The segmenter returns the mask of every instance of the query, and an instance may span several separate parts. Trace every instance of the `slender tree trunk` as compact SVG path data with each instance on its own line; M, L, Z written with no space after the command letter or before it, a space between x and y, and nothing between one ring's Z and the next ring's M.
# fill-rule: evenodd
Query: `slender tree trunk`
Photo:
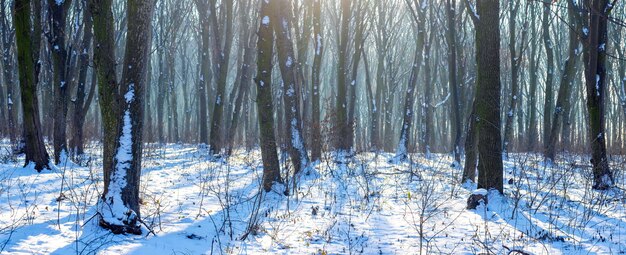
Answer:
M291 33L291 27L289 23L289 16L288 8L290 3L286 0L275 0L272 2L273 14L271 18L275 20L272 24L276 35L276 45L283 84L283 100L285 108L285 117L288 123L288 134L287 144L289 153L294 166L294 173L297 174L308 166L309 160L303 135L302 134L302 122L300 118L300 106L297 91L301 90L300 86L297 82L297 73L295 53Z
M352 64L351 78L349 88L349 98L347 116L347 141L349 148L354 148L355 138L354 136L355 132L355 126L356 122L355 118L356 96L357 92L356 88L357 84L358 70L361 58L361 53L365 43L364 36L364 28L365 30L363 7L361 4L352 8L356 8L355 21L354 50L352 57L353 66Z
M543 130L543 135L544 151L548 143L549 137L550 132L552 124L552 115L554 107L553 99L553 95L554 59L553 43L550 37L550 23L549 16L550 12L549 5L544 5L542 20L542 34L542 38L544 43L544 47L546 52L546 72L545 95Z
M311 157L314 162L321 159L322 144L320 116L320 82L321 66L324 47L324 40L322 35L321 12L321 0L314 0L313 7L313 29L314 33L313 37L314 43L314 57L312 69L312 119L312 135L312 146Z
M4 84L6 84L6 102L1 107L6 107L7 113L7 121L6 126L11 144L17 145L19 130L17 123L17 108L15 104L18 100L15 95L14 90L15 83L19 81L14 79L14 54L12 54L15 41L15 32L11 32L11 27L8 21L7 12L6 4L6 0L0 0L0 6L4 7L0 9L0 15L1 21L0 31L2 34L1 42L3 46L2 52L3 70Z
M511 94L509 103L509 107L506 113L506 119L504 137L504 143L503 141L505 156L511 149L511 144L513 140L513 127L517 104L519 94L520 96L519 79L521 58L521 54L518 55L516 47L517 42L516 31L516 22L518 11L520 7L520 1L510 1L509 12L510 15L509 20L509 31L510 35L509 40L509 45L511 72ZM524 36L522 36L522 41L524 41ZM517 116L517 118L521 118L521 116Z
M569 38L568 55L563 65L564 69L562 75L556 103L555 111L553 113L552 123L545 155L546 158L554 163L557 149L557 143L560 133L562 134L563 120L566 116L564 115L571 106L570 100L572 87L574 86L574 80L576 77L577 70L576 69L579 56L578 48L580 43L578 38L580 25L577 23L580 17L576 14L575 6L568 0L568 23L575 28L569 30Z
M538 47L537 43L532 43L531 46L530 55L528 56L529 76L528 80L529 84L529 95L530 101L528 107L529 120L527 142L527 150L534 153L537 149L538 135L538 117L537 119L538 107L537 101L538 75L539 61L533 56L537 56ZM532 16L531 19L531 38L536 38L537 33L536 24L536 17ZM534 5L529 6L531 12L534 12Z
M451 0L447 0L446 4L447 22L446 39L448 46L448 50L447 54L448 60L448 76L450 89L452 93L452 97L453 103L452 108L454 124L452 124L454 127L454 144L453 142L454 165L459 166L461 161L460 157L461 151L462 121L460 100L458 84L457 83L457 57L456 34L456 12L455 14L456 4Z
M417 11L413 13L413 20L416 24L416 44L411 71L408 82L405 98L403 113L403 118L398 145L396 151L395 159L399 160L403 160L407 158L407 156L409 145L409 135L411 132L413 117L413 105L416 95L416 84L418 80L418 76L422 65L426 30L425 29L425 11L418 6Z
M337 97L335 111L336 109L335 137L336 141L335 148L339 153L351 153L350 143L348 140L350 131L348 125L348 115L347 88L346 80L348 76L347 63L348 55L347 55L351 14L351 0L341 0L341 29L339 33L338 50L337 79Z
M200 48L198 51L200 62L201 62L197 89L198 91L198 102L199 114L198 118L200 133L199 142L203 144L209 144L208 133L208 115L207 88L209 86L208 79L210 75L210 68L209 66L210 58L208 50L209 48L209 24L206 1L196 0L195 3L199 15L201 40Z
M254 50L252 45L246 45L244 51L243 62L241 68L241 75L238 82L239 86L236 97L232 114L232 117L230 117L230 127L228 133L228 155L232 154L233 145L236 132L239 125L239 119L241 114L241 110L243 105L244 99L249 92L250 88L250 79L252 68L251 66L254 59ZM249 43L256 39L256 35L250 36L246 33L246 37Z
M260 23L258 32L257 53L257 65L258 71L255 80L257 87L257 110L260 135L260 143L263 165L263 187L266 192L270 192L274 182L282 182L280 175L280 169L276 147L276 140L274 132L274 124L272 95L272 88L271 84L272 78L273 36L271 22L277 22L271 18L270 0L261 1L260 18Z
M477 129L478 120L475 111L476 103L472 103L472 111L469 115L467 123L467 127L465 145L465 161L464 168L462 176L461 183L464 183L468 181L475 182L476 180L476 171L478 160L478 127Z
M233 4L232 0L227 0L221 3L225 5L224 11L226 12L225 25L224 23L225 31L220 30L217 19L216 0L211 0L209 3L211 24L213 31L213 51L212 55L216 64L217 82L216 96L215 98L210 137L210 154L216 154L220 153L224 144L224 134L222 120L224 111L224 107L226 98L225 93L227 79L229 66L230 53L233 39L232 35L232 16ZM224 40L220 40L223 36Z
M92 82L87 98L85 89L87 78L87 72L89 68L89 55L90 47L93 35L92 30L92 19L90 10L85 9L83 12L83 23L84 29L81 48L80 47L80 52L78 68L80 68L77 87L76 98L74 101L74 109L72 127L74 134L72 141L73 141L71 148L77 156L84 153L83 127L86 115L92 100L95 93L95 82Z

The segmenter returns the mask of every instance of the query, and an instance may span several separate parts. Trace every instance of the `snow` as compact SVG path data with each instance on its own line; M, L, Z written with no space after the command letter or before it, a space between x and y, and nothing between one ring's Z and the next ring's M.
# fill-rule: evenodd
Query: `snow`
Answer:
M262 24L265 25L269 25L270 21L270 18L268 16L264 16L262 19Z
M194 145L169 144L162 147L150 143L144 155L141 192L143 220L155 230L156 234L136 236L113 235L97 226L97 220L92 219L102 186L100 146L95 143L88 145L88 156L94 160L86 167L75 165L67 166L67 171L56 170L39 172L21 166L22 162L0 161L0 246L6 254L352 254L509 254L509 249L519 249L532 254L618 254L626 252L626 209L623 191L618 189L601 193L589 189L590 169L573 167L587 163L589 158L567 155L555 166L544 166L541 155L511 153L506 163L504 195L490 190L488 204L475 210L465 210L467 198L476 191L476 184L460 185L458 180L462 170L448 167L453 160L450 155L434 154L428 160L421 154L410 154L412 161L395 164L387 163L393 155L386 153L360 153L348 159L347 163L338 165L331 159L325 159L314 167L319 174L315 179L301 180L298 192L290 197L281 195L285 185L276 185L270 193L258 192L262 169L259 150L235 150L232 157L224 161L212 162ZM241 241L250 221L254 231ZM624 189L622 177L616 179L616 185Z
M100 211L103 215L104 220L111 224L122 225L125 217L124 214L130 210L123 204L122 195L123 189L127 186L126 175L126 171L131 167L131 163L133 159L132 152L132 126L129 109L126 109L124 114L122 134L120 141L120 145L115 156L115 160L116 164L113 172L111 176L111 182L109 186L109 190L104 198L105 202L100 204Z
M447 102L450 96L450 93L448 93L445 98L441 101L434 105L434 108L436 108L442 105Z
M488 195L488 191L485 189L477 189L473 191L472 194L477 195L481 195L486 196Z
M64 2L64 0L55 0L56 5L62 5Z
M476 11L475 6L474 6L470 4L467 5L470 7L471 12L476 19L480 19L480 17L478 13Z
M298 123L296 119L297 118L293 118L290 123L292 146L299 152L301 161L301 169L303 169L307 167L308 163L306 160L307 153L304 147L303 140L303 139L300 132L299 131ZM291 110L295 112L295 108Z
M596 82L595 86L596 90L596 94L599 98L600 94L600 75L597 74L596 77Z
M286 65L287 67L291 67L293 63L293 61L291 57L292 56L288 56L286 61Z
M129 85L129 89L125 95L124 96L126 103L131 103L134 99L135 95L134 90L134 84L132 83L130 84Z
M322 42L322 38L320 34L317 34L316 38L317 42L316 47L315 53L316 51L316 55L320 55L321 53Z

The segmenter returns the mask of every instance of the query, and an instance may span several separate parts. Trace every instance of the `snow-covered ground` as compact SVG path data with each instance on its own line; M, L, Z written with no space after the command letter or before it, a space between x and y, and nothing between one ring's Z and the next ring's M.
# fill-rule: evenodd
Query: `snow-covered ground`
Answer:
M513 154L505 162L505 196L489 193L489 204L474 210L465 209L467 197L475 188L470 184L460 185L458 181L462 170L451 168L451 156L433 154L428 160L420 155L412 155L412 163L390 164L391 154L364 153L352 158L347 165L338 165L328 154L309 176L303 176L298 182L299 189L290 196L281 195L286 187L292 187L292 182L277 186L274 193L260 192L261 169L260 152L239 150L227 161L211 162L199 147L188 145L168 145L160 148L150 144L145 151L141 190L143 203L141 213L143 220L155 233L139 236L114 235L98 227L95 218L95 205L102 189L99 152L93 149L81 166L71 163L59 166L57 170L38 173L32 169L22 168L22 157L14 161L5 155L0 157L0 253L15 254L327 254L509 254L509 250L521 250L530 254L618 254L626 252L626 198L624 194L624 160L612 158L619 188L606 192L590 191L591 173L585 158L568 157L557 167L544 166L537 155Z

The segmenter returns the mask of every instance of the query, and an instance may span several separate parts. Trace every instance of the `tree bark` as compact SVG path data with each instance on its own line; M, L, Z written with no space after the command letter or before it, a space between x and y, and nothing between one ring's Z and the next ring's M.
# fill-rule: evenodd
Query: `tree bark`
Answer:
M113 167L113 160L115 152L117 139L118 120L117 120L120 102L119 89L117 82L114 36L114 23L111 8L112 4L112 0L89 0L90 9L93 19L94 45L94 66L97 73L99 102L103 134L103 180L104 184L103 195L108 192L111 174Z
M588 131L592 154L591 162L593 166L594 183L593 189L604 190L613 187L613 175L609 166L606 149L605 118L606 63L606 55L608 31L607 30L608 19L612 6L609 6L608 0L589 0L587 5L588 9L588 35L585 39L584 48L585 74L585 78L587 101L587 110L589 114L589 127Z
M86 98L85 90L87 78L87 72L89 68L89 55L91 43L93 35L92 28L92 19L90 10L85 9L83 12L83 24L84 30L80 52L78 68L80 68L77 87L76 98L74 102L74 109L72 127L74 134L73 138L71 140L72 144L71 147L76 156L84 154L84 146L83 127L86 115L92 100L95 93L95 81L92 81L88 95Z
M556 104L555 110L553 113L552 124L546 149L545 158L555 163L555 159L557 148L557 141L562 132L562 130L565 114L571 106L570 100L572 87L574 86L574 81L577 71L577 61L581 52L578 52L578 47L580 43L578 37L579 36L578 31L581 31L581 27L578 23L579 17L576 12L574 4L569 0L568 1L568 23L574 28L569 30L569 36L568 55L563 64L564 68L561 79Z
M71 5L71 0L67 0L60 2L53 0L49 0L48 3L49 8L51 33L49 36L49 41L52 53L53 67L53 86L55 94L54 103L54 131L53 136L54 158L56 164L60 164L62 154L67 153L67 139L66 135L67 115L69 96L69 82L68 78L69 72L69 64L66 46L66 36L65 29L68 10Z
M260 23L258 32L257 53L257 75L255 79L257 86L257 110L260 135L260 143L263 165L263 187L266 192L270 192L274 182L282 182L280 175L280 169L276 147L276 140L274 132L274 124L272 94L272 88L271 84L272 78L272 67L273 49L274 45L273 41L272 22L278 22L271 17L270 0L261 1L260 18Z
M24 138L25 145L24 149L25 153L25 166L33 163L36 170L50 169L49 157L45 147L42 135L39 112L37 94L36 95L37 85L35 75L37 72L35 63L39 61L32 52L38 50L35 37L41 35L30 32L33 26L40 26L37 24L32 24L31 19L31 13L30 0L16 0L14 3L13 20L15 28L17 51L19 79L23 112Z
M501 106L500 97L501 93L500 74L500 59L499 0L478 0L476 6L479 18L475 21L476 37L477 86L475 101L478 133L478 152L479 156L478 171L478 188L493 189L503 192L503 167L502 158L501 121L500 112Z
M312 115L312 129L311 137L312 145L311 158L314 162L321 159L322 144L320 116L320 82L321 66L324 47L324 39L322 34L321 13L321 0L314 0L313 5L313 25L314 57L312 71Z
M550 12L549 5L544 5L542 20L542 38L544 43L544 47L546 52L546 72L545 95L544 111L543 132L543 139L544 151L548 143L549 137L552 124L552 115L554 107L553 98L553 94L554 60L553 43L550 37L550 23L549 16Z
M347 67L347 57L348 45L351 14L351 0L341 0L341 29L339 33L338 50L337 79L337 95L335 111L336 111L335 136L336 141L335 148L339 153L351 153L350 143L348 140L350 131L348 124L348 112L347 89L346 80L348 76Z
M287 144L289 152L294 168L295 175L297 174L308 166L309 160L303 135L302 134L302 122L300 116L300 105L297 92L302 89L296 79L297 73L295 53L291 33L291 27L289 21L289 11L288 13L289 2L285 0L275 0L272 2L273 14L271 17L275 20L272 24L276 35L276 45L283 84L283 99L285 107L285 117L289 126Z
M226 99L225 92L229 66L229 62L232 43L232 16L233 4L232 0L228 0L224 1L225 21L224 27L225 31L221 30L218 23L217 18L216 0L211 0L209 3L209 16L213 33L212 55L215 65L215 72L217 75L217 83L216 94L213 111L210 139L210 154L216 154L220 153L224 145L223 128L222 120L224 111L224 107Z
M447 55L448 59L448 76L450 89L452 93L452 105L454 133L453 151L454 157L454 166L459 166L461 161L460 157L461 151L462 122L459 88L457 82L457 55L456 32L456 12L455 14L456 4L451 0L447 0L446 2L447 24L446 39L448 46L448 51Z
M118 124L118 131L116 137L116 154L114 158L115 169L111 176L109 188L103 196L99 210L101 216L100 225L116 234L122 233L141 234L140 222L141 216L140 212L139 193L141 171L143 123L143 108L144 92L146 85L146 77L149 58L149 51L151 44L151 25L154 8L154 2L150 0L129 0L127 4L127 13L128 21L125 54L122 78L119 91L126 94L121 97L122 109L117 116Z

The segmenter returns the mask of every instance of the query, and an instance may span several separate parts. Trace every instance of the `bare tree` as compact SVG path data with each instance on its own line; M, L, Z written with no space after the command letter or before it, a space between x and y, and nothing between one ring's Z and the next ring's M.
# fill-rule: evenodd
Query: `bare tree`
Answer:
M37 83L36 74L38 74L37 66L38 56L32 52L39 49L36 37L41 35L32 31L38 31L38 29L32 29L40 25L31 21L31 2L28 0L16 0L14 3L13 20L15 29L20 88L24 123L24 140L25 144L24 151L26 155L25 160L25 166L33 162L35 170L50 169L49 157L44 144L40 120L38 104L38 98L36 93L37 87ZM39 12L35 12L36 16Z
M272 27L271 22L278 22L272 18L272 13L270 4L270 0L261 1L261 5L259 14L260 18L260 23L258 32L257 53L257 74L255 80L257 87L257 110L260 135L260 143L263 165L263 187L266 192L270 191L274 182L282 182L280 175L280 170L276 148L276 140L274 132L274 121L273 112L267 109L273 109L271 81L272 81L272 63L274 43Z
M606 147L605 116L605 93L607 80L606 73L606 62L608 42L608 32L607 27L609 16L614 6L614 0L612 4L607 0L588 0L585 5L587 8L587 14L584 21L583 30L584 38L583 49L583 55L585 66L585 80L587 101L586 103L589 116L589 124L588 137L591 147L591 162L593 166L594 183L593 189L604 190L613 186L613 176L608 161Z

